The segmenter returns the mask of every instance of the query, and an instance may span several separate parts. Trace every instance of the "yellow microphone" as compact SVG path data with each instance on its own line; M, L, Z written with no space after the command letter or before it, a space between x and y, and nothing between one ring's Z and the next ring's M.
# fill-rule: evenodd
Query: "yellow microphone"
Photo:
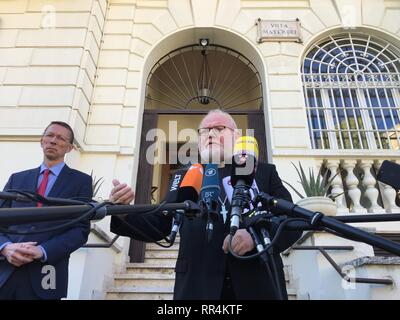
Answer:
M233 150L232 167L231 182L234 187L239 180L244 180L246 184L251 185L254 179L256 168L257 161L259 156L259 152L257 140L251 136L242 136L237 139Z
M258 145L257 141L254 137L250 136L242 136L237 139L234 146L233 154L236 155L242 155L247 156L245 155L250 155L258 159L259 153Z

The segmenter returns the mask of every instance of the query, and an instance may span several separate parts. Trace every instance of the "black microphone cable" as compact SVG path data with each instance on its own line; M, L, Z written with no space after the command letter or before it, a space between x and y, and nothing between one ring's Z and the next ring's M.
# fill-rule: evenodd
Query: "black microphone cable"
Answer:
M37 230L21 231L11 230L4 228L0 227L0 233L10 234L23 235L38 234L48 232L52 232L62 230L82 221L91 217L95 214L98 210L107 205L115 205L114 203L106 201L101 203L96 204L90 203L81 203L83 204L93 206L89 210L77 218L62 224L48 228ZM161 210L165 206L166 202L162 202L157 208L142 212L144 214L149 214L157 212ZM161 232L152 225L151 225L154 229L161 233Z
M59 205L85 205L93 199L84 197L69 198L71 199L56 198L50 199L39 194L31 191L20 190L14 189L8 189L10 190L6 190L6 192L15 193L24 196L33 202L40 202L47 205L52 205L50 204ZM86 199L89 201L78 200L74 200L77 199Z
M61 230L67 228L88 218L95 214L97 210L98 210L106 205L113 204L109 202L103 202L95 205L94 205L90 203L86 203L86 205L90 205L93 207L90 209L81 216L77 218L57 226L52 227L39 230L21 231L15 231L7 229L0 227L0 232L3 233L8 234L25 235L38 234L48 232L52 232Z
M165 236L163 232L162 232L151 223L147 220L143 220L144 223L153 231L163 238L163 240L164 240L170 244L168 245L164 245L153 238L148 236L148 235L132 225L123 219L119 219L124 225L130 229L135 233L139 234L142 238L146 239L146 242L151 242L156 244L164 248L170 248L173 244L168 237ZM163 209L168 202L166 201L162 201L158 207L154 209L149 211L145 211L139 214L150 214L157 213Z
M265 252L267 252L271 247L275 245L281 235L283 229L286 225L287 224L291 222L296 221L308 222L308 220L301 218L289 218L282 222L281 223L278 228L275 235L271 241L272 242L261 251L251 255L245 256L240 256L233 252L232 247L232 242L233 236L230 236L230 238L228 244L229 248L229 252L236 258L246 260L253 259L258 257Z
M16 231L0 227L0 232L7 234L24 235L38 234L42 233L59 231L65 229L90 217L98 210L106 205L117 205L108 201L107 201L94 205L91 203L75 200L77 205L91 205L92 207L80 217L59 225L39 230ZM38 194L28 191L10 189L6 191L22 195L35 202L40 202L50 205L54 202ZM122 219L119 219L123 224L145 239L149 242L153 242L162 247L168 248L172 246L172 243L166 246L158 242ZM168 238L163 233L147 220L144 220L148 227L162 237L164 241L170 242ZM163 201L156 208L141 212L140 214L152 214L161 211L167 203L167 201ZM54 204L60 205L61 199Z

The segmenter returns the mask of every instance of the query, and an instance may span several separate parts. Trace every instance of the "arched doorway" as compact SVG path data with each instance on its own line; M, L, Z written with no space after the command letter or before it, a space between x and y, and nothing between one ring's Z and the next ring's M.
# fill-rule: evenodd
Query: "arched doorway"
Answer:
M264 117L263 70L259 71L253 62L242 53L229 47L210 42L205 46L198 43L183 46L166 53L153 64L146 79L143 120L140 148L138 174L137 178L136 203L148 203L152 201L158 203L165 193L171 173L179 167L181 163L168 163L157 165L149 164L146 160L146 151L155 141L146 141L146 136L149 130L158 128L165 132L166 141L159 141L161 149L167 159L174 153L179 152L180 145L185 142L171 137L171 128L168 124L173 120L177 120L177 127L172 129L179 131L185 128L197 129L198 124L203 116L211 109L219 108L232 114L241 130L252 129L259 144L261 161L267 161L267 148ZM131 241L130 256L132 262L144 262L144 244L137 241Z
M213 44L204 46L197 44L183 47L170 52L159 60L150 71L146 85L145 109L175 112L185 112L189 111L202 112L217 108L230 112L257 111L262 110L262 82L259 73L252 62L239 52L223 46Z

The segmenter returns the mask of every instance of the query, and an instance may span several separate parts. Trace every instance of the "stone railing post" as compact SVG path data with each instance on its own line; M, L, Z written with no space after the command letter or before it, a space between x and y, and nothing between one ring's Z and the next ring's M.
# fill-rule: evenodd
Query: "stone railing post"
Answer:
M349 213L349 208L348 210L347 206L343 192L344 192L342 180L340 173L338 173L338 169L340 164L340 160L338 159L330 159L326 160L326 166L330 172L332 177L336 174L337 174L334 179L333 179L331 184L332 188L332 195L335 196L333 195L342 194L335 198L335 200L337 207L337 213Z
M344 160L343 163L343 167L346 171L347 172L347 176L345 180L348 190L348 194L352 202L352 207L350 212L355 213L367 213L367 210L363 207L360 205L361 192L358 186L359 181L353 171L355 167L357 162L354 160Z
M361 160L359 165L363 171L364 175L362 182L362 185L366 188L365 195L367 197L371 204L369 208L368 207L368 212L375 213L383 213L386 211L382 207L378 205L377 201L378 201L379 192L375 186L377 181L374 177L371 172L371 168L373 165L373 160Z

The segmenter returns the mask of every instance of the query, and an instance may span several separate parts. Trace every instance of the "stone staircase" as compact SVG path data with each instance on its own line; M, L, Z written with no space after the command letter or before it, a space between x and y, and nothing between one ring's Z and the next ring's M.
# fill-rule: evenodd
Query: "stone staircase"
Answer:
M178 253L180 239L177 237L174 245L170 248L163 248L155 244L146 244L145 260L144 263L127 263L125 272L115 275L114 280L114 286L108 289L106 295L106 300L172 300L175 277L174 269ZM290 267L285 267L285 275L287 286L288 295L290 300L297 300L296 290L292 287L290 269Z

